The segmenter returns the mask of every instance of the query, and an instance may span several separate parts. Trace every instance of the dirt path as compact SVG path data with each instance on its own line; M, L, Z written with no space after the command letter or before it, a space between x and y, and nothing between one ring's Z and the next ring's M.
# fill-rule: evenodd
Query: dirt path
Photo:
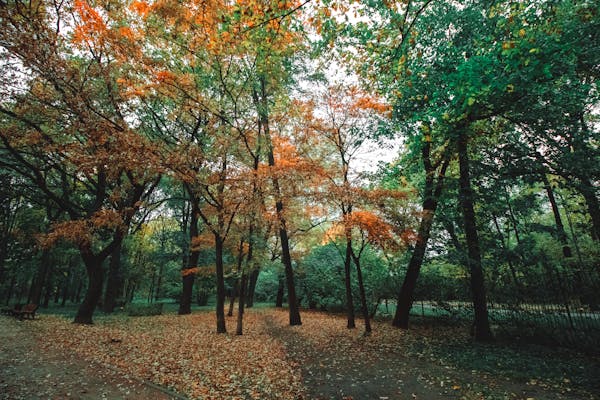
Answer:
M89 363L75 357L53 351L42 350L31 331L31 325L38 321L18 321L11 317L1 316L0 321L0 399L12 400L23 399L105 399L158 400L177 399L176 395L171 395L159 388L131 377L122 374L115 370L96 364Z
M466 370L452 367L427 357L420 358L401 346L387 348L383 351L370 346L374 343L368 339L360 339L361 328L356 328L353 341L348 341L348 334L343 333L337 336L328 332L331 337L312 342L300 334L301 330L287 326L267 316L266 323L271 334L284 342L288 353L292 359L302 370L303 381L308 391L309 399L322 400L336 399L345 400L412 400L416 399L433 400L449 399L480 400L498 400L521 399L526 400L593 399L597 397L588 395L581 396L574 393L560 393L556 390L533 385L494 374L488 374L473 370Z

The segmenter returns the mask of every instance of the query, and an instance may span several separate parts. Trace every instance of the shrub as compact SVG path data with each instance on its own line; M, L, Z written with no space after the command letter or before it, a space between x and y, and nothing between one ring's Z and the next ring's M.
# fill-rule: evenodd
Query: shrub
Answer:
M153 303L151 304L131 304L127 305L126 310L128 316L146 316L161 315L163 308L163 303Z

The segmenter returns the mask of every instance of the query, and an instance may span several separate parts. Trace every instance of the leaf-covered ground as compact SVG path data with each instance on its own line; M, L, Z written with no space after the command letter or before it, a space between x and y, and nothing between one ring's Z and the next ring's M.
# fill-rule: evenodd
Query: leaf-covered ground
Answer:
M94 326L75 325L63 317L43 315L38 320L18 322L3 316L0 364L11 365L6 356L11 345L6 334L11 325L30 341L29 350L39 348L42 360L35 360L34 353L27 353L32 365L43 369L42 374L53 374L42 358L56 360L73 354L80 364L98 366L92 371L103 371L98 365L103 365L118 376L105 380L117 382L125 376L151 382L195 399L498 399L600 399L600 358L564 350L535 346L518 346L501 343L482 345L472 343L464 329L443 326L419 325L407 332L392 328L389 323L375 322L372 336L364 337L361 328L346 330L344 317L304 311L302 326L287 327L288 315L284 310L259 309L250 311L245 317L244 336L215 334L214 313L198 312L188 316L166 315L155 317L98 317ZM14 376L3 373L1 383L14 388ZM131 391L125 395L122 389L115 398L136 398ZM234 318L228 321L230 331L234 328ZM81 375L83 367L73 364ZM79 393L77 388L70 393Z

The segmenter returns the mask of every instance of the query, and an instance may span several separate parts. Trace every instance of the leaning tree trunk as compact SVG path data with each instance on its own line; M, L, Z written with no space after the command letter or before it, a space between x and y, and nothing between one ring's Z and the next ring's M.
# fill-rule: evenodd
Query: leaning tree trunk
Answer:
M103 276L103 270L102 266L103 258L93 254L89 251L82 252L82 257L86 270L88 278L88 287L82 303L81 304L74 319L74 323L87 324L93 324L92 318L93 314L102 294Z
M418 232L418 238L412 253L407 269L403 284L398 295L397 306L392 325L399 328L408 329L409 317L412 306L414 293L426 250L435 211L435 207L428 209L424 208L421 219Z
M474 312L474 336L476 340L483 341L492 339L492 335L489 324L488 315L487 304L478 235L473 202L473 192L471 188L467 139L466 131L459 134L458 143L459 169L459 199L463 214L465 232L467 247L467 262L471 276L471 289L473 298Z
M554 192L546 175L542 175L542 180L549 200L555 221L557 232L558 238L562 245L562 250L564 258L568 258L572 257L572 253L571 248L568 243L567 235L565 230L557 203L554 194Z
M248 279L248 288L246 298L246 307L249 308L253 307L255 291L258 278L260 272L259 268L255 266L255 267L251 272Z
M423 200L423 209L418 231L418 237L408 265L407 270L403 284L398 295L397 307L392 325L404 329L408 329L409 317L412 306L414 293L430 236L431 229L439 199L442 193L444 180L447 168L449 164L450 158L448 153L445 154L437 177L437 181L434 186L434 178L436 170L430 159L430 142L426 141L423 145L421 157L426 171L426 177Z

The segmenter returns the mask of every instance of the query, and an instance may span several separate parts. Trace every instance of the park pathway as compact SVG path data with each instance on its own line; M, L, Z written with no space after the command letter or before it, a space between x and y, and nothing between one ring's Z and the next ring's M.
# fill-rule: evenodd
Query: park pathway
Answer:
M123 374L116 370L94 363L89 363L75 356L41 348L36 338L32 336L30 324L37 324L36 320L19 321L11 317L0 316L0 400L68 399L97 400L101 399L162 400L176 399L181 398L154 385Z

